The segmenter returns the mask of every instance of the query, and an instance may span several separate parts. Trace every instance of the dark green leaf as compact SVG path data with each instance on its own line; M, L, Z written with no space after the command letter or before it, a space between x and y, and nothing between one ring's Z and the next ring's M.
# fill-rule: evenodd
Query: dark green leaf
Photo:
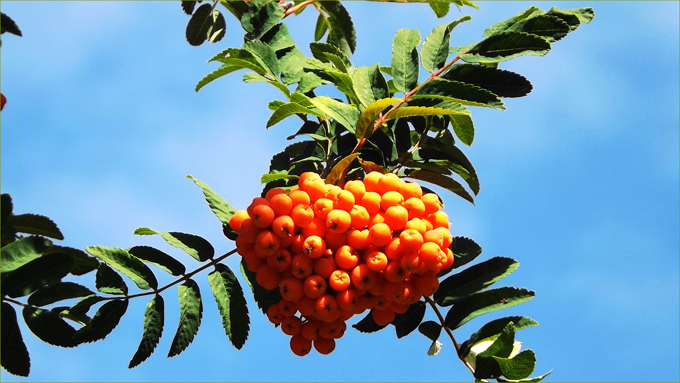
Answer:
M442 328L442 327L439 323L432 321L425 321L419 325L418 329L420 333L421 333L434 342L439 338Z
M89 323L74 333L74 338L77 343L88 343L103 339L117 326L121 318L125 313L127 309L129 301L117 299L108 302L101 306Z
M182 0L181 2L181 6L183 10L187 15L191 15L192 14L196 4L201 2L203 0L197 0L199 1L194 0L186 1L187 0Z
M514 323L514 330L518 331L522 329L539 325L533 319L521 316L512 316L497 319L487 323L470 336L470 338L462 343L459 350L459 355L462 359L469 354L471 347L480 341L500 334L509 323Z
M128 368L133 368L145 361L154 351L162 335L164 324L164 301L161 295L156 295L147 305L144 316L143 335L137 350L129 363Z
M375 64L369 67L362 66L355 69L353 73L351 74L355 92L363 107L365 107L377 100L389 97L389 92L386 80L379 69L379 64Z
M44 306L63 300L87 296L94 293L86 287L73 282L59 282L54 284L43 287L39 289L29 296L28 301L27 299L28 304L35 306Z
M320 1L316 3L328 14L328 19L330 31L329 38L329 42L340 47L345 47L343 50L348 56L355 52L356 46L356 31L350 15L340 1Z
M472 63L479 62L498 62L507 60L524 55L534 55L541 56L547 54L550 50L550 44L546 39L529 33L512 31L508 31L490 36L474 46L466 53L460 55L461 60Z
M373 132L373 125L377 117L386 109L401 100L396 98L383 98L373 102L366 107L361 114L357 123L355 135L357 139L369 138Z
M408 174L408 177L413 178L432 183L436 185L444 188L458 195L469 202L474 204L474 200L467 191L461 184L449 177L426 170L417 170Z
M355 129L360 115L360 112L354 107L338 101L326 96L318 96L310 99L313 105L323 113L336 121L342 125L353 134L355 133Z
M589 23L591 22L595 15L593 8L580 8L565 10L561 10L553 7L545 14L548 15L555 16L560 18L569 24L572 31L578 28L580 22Z
M248 270L242 259L240 264L241 268L241 272L246 279L253 292L254 299L258 306L266 316L268 310L271 305L279 303L282 298L279 289L267 290L257 283L255 273Z
M231 217L237 210L211 189L206 184L190 175L187 175L187 178L191 179L195 184L201 188L205 198L211 210L223 224L228 224L228 222Z
M532 6L526 10L521 13L510 18L504 21L499 22L486 29L483 33L483 37L488 37L505 31L516 23L531 17L546 13L535 6Z
M95 279L95 286L98 291L109 294L119 294L126 295L128 291L127 286L121 276L105 263L101 263L98 268Z
M455 257L453 268L455 269L460 267L472 261L482 253L482 248L473 240L469 238L465 237L458 236L453 238L453 242L450 247Z
M48 284L56 282L68 274L73 265L73 261L71 257L65 254L58 253L44 255L28 263L6 275L2 281L2 294L13 298L27 295Z
M500 97L522 97L532 91L532 84L524 77L516 73L504 70L489 68L485 66L465 64L451 66L453 67L441 76L446 79L469 83L488 90L496 94Z
M195 281L188 279L186 282L178 287L179 300L180 304L180 316L178 328L172 342L168 355L169 358L177 355L184 351L193 340L198 331L201 321L203 308L199 288Z
M18 324L15 310L10 304L3 301L1 305L1 333L0 339L1 343L0 352L1 352L0 359L1 364L4 369L11 374L24 377L28 377L30 370L30 357L22 337Z
M5 246L3 246L0 252L0 270L3 277L8 273L21 267L39 257L52 245L52 242L44 238L36 236L28 236L20 239Z
M149 235L158 234L170 245L181 249L200 262L203 262L214 257L214 248L209 242L200 236L177 232L157 232L148 228L139 228L135 230L134 234L139 235Z
M256 38L266 32L277 24L284 16L284 10L279 6L277 2L267 1L252 1L247 4L247 9L240 18L243 29L248 32L252 38Z
M501 279L512 273L520 264L513 259L502 257L494 257L451 276L441 282L438 289L433 296L434 300L441 306L448 306L453 304L457 301L477 292L482 291Z
M486 379L500 376L502 373L497 362L494 357L500 357L507 358L512 353L514 346L514 340L515 332L513 323L508 323L503 329L500 334L496 337L488 348L477 355L474 356L474 365L475 369L474 376L479 379Z
M523 288L507 287L503 287L489 290L475 294L454 304L447 314L445 322L448 327L452 329L458 328L478 316L529 301L535 296L535 292Z
M261 67L274 79L276 79L279 72L277 57L273 49L265 43L257 40L253 40L245 43L243 47L246 51L250 52Z
M0 22L1 26L1 30L0 34L3 33L8 32L14 34L18 36L22 36L22 34L17 24L10 17L3 13L2 12Z
M379 331L386 327L386 325L382 326L377 324L374 320L370 311L364 318L352 326L352 327L361 332L366 333L370 333Z
M299 104L294 102L290 102L282 105L274 111L274 112L267 122L266 127L268 128L276 124L286 118L292 115L301 113L304 114L308 114L324 118L325 116L323 114L305 107Z
M519 380L527 378L533 373L536 362L536 358L534 353L531 349L527 349L514 356L513 358L503 358L494 356L493 358L498 362L502 375L506 378L512 380Z
M342 175L350 165L359 155L359 153L354 153L344 158L336 163L326 178L326 183L334 184L340 179Z
M41 215L33 214L23 214L19 215L14 215L10 217L11 222L17 232L40 235L60 240L64 239L63 235L60 231L55 223L49 218Z
M78 345L74 339L75 329L68 324L61 318L57 312L50 310L44 310L30 306L25 306L22 313L26 324L31 332L37 337L43 341L51 345L70 348Z
M79 301L70 308L62 311L60 315L64 317L71 318L78 318L86 315L93 305L106 299L105 298L93 294L85 297Z
M97 269L100 262L95 258L90 256L82 250L69 247L52 245L45 253L47 254L52 253L62 253L67 254L73 258L73 266L70 273L77 276L85 274Z
M127 250L129 253L143 261L153 264L172 275L176 276L183 275L186 270L183 264L171 256L162 251L152 247L146 246L136 246Z
M101 246L89 246L84 249L89 253L122 273L128 277L141 289L156 289L158 284L154 274L142 261L128 253L125 249L115 248L109 248Z
M419 59L417 48L421 41L420 32L416 30L400 29L396 34L393 41L391 69L395 88L406 93L418 85Z
M216 264L216 270L208 275L209 281L222 318L222 323L226 333L232 343L237 349L241 349L247 339L249 331L249 319L247 306L243 291L233 271L227 266L223 264Z
M222 13L215 9L212 13L212 21L213 23L211 27L208 31L208 42L213 43L219 42L223 38L226 33L226 21Z
M395 327L397 338L401 338L409 334L418 328L424 317L426 310L425 302L420 301L420 302L410 305L404 314L396 314L392 323Z
M260 40L264 42L270 46L275 52L277 52L283 49L295 47L295 43L291 37L286 25L282 23L277 24L261 37Z
M338 58L341 60L345 67L352 66L348 56L337 47L331 44L314 42L310 44L310 50L314 58L315 58L325 63L331 63L334 61L327 55L329 54Z
M542 15L538 15L521 21L508 28L509 31L518 31L525 32L540 36L551 42L559 40L568 34L571 30L569 24L556 16Z
M194 14L191 17L187 25L185 35L188 42L194 46L199 46L209 38L215 24L213 13L214 12L213 7L209 4L203 4L195 10ZM223 17L221 21L224 21Z
M453 29L460 23L471 20L470 16L466 15L453 22L435 27L431 33L426 37L421 50L421 58L423 67L429 72L433 72L445 65L449 53L450 35ZM432 6L442 2L429 3ZM448 12L448 2L445 2L447 10Z
M298 89L303 86L302 81L305 80L305 86L310 86L314 81L310 82L311 77L318 77L315 74L303 71L307 64L307 58L296 46L277 52L278 62L279 69L281 73L281 82L288 85L296 83L300 83ZM305 93L311 89L302 91ZM313 86L312 88L319 85L320 83Z
M329 24L328 20L323 12L320 12L320 13L317 19L314 32L314 41L317 42L322 39L324 35L325 35L329 28Z
M490 107L501 110L505 110L503 103L498 96L488 90L471 84L439 78L435 78L423 84L412 97L413 99L422 98L426 98L447 100L466 105Z

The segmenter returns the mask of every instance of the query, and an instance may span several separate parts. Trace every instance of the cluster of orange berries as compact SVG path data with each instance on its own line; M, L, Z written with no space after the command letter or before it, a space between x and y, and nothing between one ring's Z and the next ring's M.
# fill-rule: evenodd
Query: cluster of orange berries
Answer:
M453 240L449 230L448 216L441 210L438 195L431 193L424 193L416 182L406 182L394 174L368 173L363 180L347 181L343 188L327 183L315 172L301 174L297 187L287 193L282 189L270 189L264 198L255 198L247 209L235 212L228 225L237 233L236 246L248 269L256 274L256 282L267 290L279 289L283 300L268 309L267 316L272 323L281 325L282 332L291 336L290 346L295 355L304 356L314 347L320 354L327 354L335 350L335 340L341 337L346 329L345 320L368 309L377 324L385 325L393 321L396 313L405 313L409 305L418 302L422 296L430 296L438 289L439 283L436 273L452 266L454 257L449 247Z

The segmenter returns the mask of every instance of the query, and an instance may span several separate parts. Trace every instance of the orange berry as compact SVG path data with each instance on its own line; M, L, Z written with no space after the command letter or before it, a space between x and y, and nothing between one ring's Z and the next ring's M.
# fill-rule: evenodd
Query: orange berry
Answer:
M334 296L328 294L324 294L315 301L315 308L318 315L322 318L327 317L336 313L338 309L337 302Z
M243 255L243 260L245 261L247 269L252 272L257 272L260 266L266 263L265 259L261 258L255 254L254 250L252 250Z
M429 230L423 235L424 243L432 242L430 243L435 243L438 247L443 247L443 233L439 231L433 230Z
M370 227L369 232L369 236L371 240L371 243L377 246L383 246L388 244L392 237L392 233L390 228L387 224L383 223L378 223Z
M314 341L314 340L318 339L319 332L320 326L320 322L316 320L309 320L302 325L300 332L304 338L310 341Z
M304 172L299 176L298 185L299 187L303 183L308 179L312 180L317 179L321 179L320 175L314 172Z
M441 266L446 262L446 255L436 243L430 242L425 242L422 246L419 252L421 261L422 260L431 270L438 266L441 270Z
M278 250L280 246L280 238L271 231L267 230L263 230L257 235L254 247L256 254L264 258L275 254Z
M261 229L256 226L253 222L251 218L247 218L242 221L241 227L240 229L239 236L243 242L248 243L255 243L258 235Z
M374 192L379 193L379 182L384 176L383 174L375 171L368 173L365 177L363 181L367 192Z
M378 296L382 296L383 294L382 290L382 286L385 281L385 279L381 272L380 271L375 273L376 279L374 285L370 288L367 290L372 294Z
M412 198L416 198L418 199L422 197L422 189L418 183L414 182L404 182L401 186L399 191L403 195L405 200Z
M304 253L310 258L317 258L321 257L324 253L326 249L326 245L324 241L321 237L313 235L314 236L307 237L304 243Z
M272 290L278 286L280 282L280 274L273 270L265 263L257 269L256 274L256 282L261 286L267 290Z
M432 223L433 227L435 228L439 228L439 227L448 229L450 225L448 218L448 215L444 212L440 210L436 212L429 215L426 219L427 220Z
M386 266L383 271L383 275L388 281L395 282L399 282L404 280L410 276L410 272L402 266L400 261L390 261Z
M404 198L399 192L395 191L389 191L382 195L381 200L380 207L381 205L382 210L387 211L389 207L401 205L404 203Z
M250 218L246 210L239 210L231 217L228 223L231 229L238 233L240 230L242 223L245 219Z
M335 233L327 231L324 237L323 237L326 243L327 248L332 250L334 252L342 246L347 244L348 240L347 233Z
M420 236L424 235L427 230L425 223L419 218L411 218L407 223L404 229L413 229L417 231L422 235Z
M342 330L342 324L344 321L338 319L328 322L321 322L320 324L319 337L329 339L338 338Z
M413 229L405 229L399 236L402 247L407 251L418 251L423 244L423 236L417 230Z
M443 265L441 269L447 269L451 268L454 263L455 258L454 253L449 249L451 248L447 248L446 247L445 252L447 256L447 260L445 264Z
M311 201L309 196L305 191L301 190L297 189L299 190L292 190L289 195L291 199L292 203L292 207L294 207L300 204L306 205L310 205Z
M362 197L366 193L366 189L364 183L358 180L351 180L346 182L343 189L349 191L354 195L356 203L357 202L361 201Z
M327 286L325 279L318 275L309 275L304 281L303 286L304 294L308 297L314 299L318 298L326 292Z
M280 248L274 255L266 258L267 263L271 269L277 272L282 272L290 267L291 262L292 258L290 254L286 249Z
M278 303L280 311L284 317L290 317L294 315L297 311L297 307L295 303L294 302L283 299Z
M309 205L299 204L294 207L291 211L291 217L293 220L296 227L305 227L309 225L313 221L314 215L314 211Z
M357 302L358 296L359 295L355 289L351 287L349 287L339 291L336 294L336 300L339 308L343 310L349 311L353 310ZM349 282L349 275L347 275L347 279Z
M370 216L376 213L380 210L381 199L382 201L381 195L376 192L367 192L363 196L359 204L360 205L366 208L366 209Z
M413 273L419 269L421 265L421 261L420 256L418 252L406 252L401 259L400 262L403 268L409 272Z
M332 273L337 270L337 266L333 255L324 254L320 258L314 259L313 268L313 272L318 275L326 279L331 278Z
M285 193L280 193L273 196L269 199L269 203L270 207L275 211L276 216L288 215L293 207L293 202L291 198Z
M336 185L330 184L326 184L325 187L326 192L325 197L325 198L330 200L333 201L336 197L343 189L340 187Z
M315 216L321 218L325 220L329 212L333 210L333 201L329 199L325 198L320 198L314 202L314 212Z
M308 320L311 317L316 315L315 306L315 299L308 298L306 295L296 302L297 308L301 315L305 316Z
M396 313L401 314L405 314L408 309L409 305L403 304L398 303L393 301L389 308Z
M379 272L383 271L386 266L388 262L387 256L381 252L377 251L370 254L366 260L366 264L368 268L375 272Z
M386 280L383 284L382 288L383 296L389 300L394 301L403 297L405 290L403 281L392 281Z
M273 304L268 308L267 312L267 316L270 322L274 324L280 324L283 318L284 318L279 309L279 305L277 304Z
M408 221L408 213L406 209L402 206L393 206L388 208L386 212L384 217L385 219L384 223L388 225L392 230L398 230L403 229Z
M295 228L293 220L290 216L286 215L282 215L275 218L272 223L272 232L281 238L292 237L294 233Z
M272 201L270 200L274 197L273 196L281 194L286 195L286 191L284 189L280 188L273 188L268 190L264 198L268 201Z
M289 277L281 281L279 286L279 290L283 299L289 301L293 302L297 301L305 295L303 284L301 280L294 277Z
M353 269L350 275L351 280L353 285L358 289L363 290L368 290L375 284L376 280L376 272L372 270L365 264L360 264Z
M320 354L327 355L333 352L336 346L335 340L331 338L319 338L313 341L313 346Z
M306 238L304 235L300 234L295 234L294 233L292 242L287 246L289 251L292 255L302 253L304 252L304 242Z
M321 179L315 179L307 178L303 183L299 184L300 188L304 191L309 195L311 201L313 202L321 198L325 197L326 193L325 182Z
M453 238L450 232L447 228L443 227L436 227L434 230L439 232L442 233L442 248L448 248L453 242Z
M255 197L247 209L247 212L251 218L253 215L253 210L256 206L263 205L269 206L269 203L265 198Z
M351 281L351 277L346 271L342 270L336 270L331 273L329 280L329 285L333 290L338 291L343 291L349 288Z
M369 238L370 233L368 229L359 230L351 229L347 235L347 244L357 250L362 250L367 249L371 244L370 236Z
M370 216L366 208L360 205L354 205L350 211L349 211L351 219L351 226L357 229L361 229L367 226L369 222Z
M281 328L283 332L287 335L293 336L299 334L302 326L301 319L296 316L292 316L290 317L286 317L282 319L281 324Z
M409 221L415 218L424 218L426 209L425 205L421 199L413 197L413 198L406 199L403 206L407 209Z
M395 316L394 311L388 309L386 310L378 310L374 309L370 312L376 324L381 326L385 326L394 320Z
M341 210L333 210L329 212L326 221L326 226L329 231L336 233L346 232L349 228L351 224L351 217L347 211Z
M390 261L399 261L402 257L406 250L401 246L401 242L400 237L396 237L391 239L389 243L384 247L384 252L387 257Z
M441 204L439 198L436 194L432 193L426 193L421 197L421 201L422 201L425 207L425 216L436 212L440 210Z
M387 173L379 180L378 187L378 192L383 195L388 192L391 191L399 192L402 186L405 182L400 177L393 173Z
M243 241L243 239L238 239L242 237L237 237L235 241L237 249L238 254L242 255L242 256L246 253L252 250L254 250L254 243L248 243Z
M339 268L347 270L350 269L357 265L359 259L359 255L357 251L352 247L348 245L344 245L337 250L335 254L335 261Z
M378 223L384 223L385 219L384 215L384 211L378 211L377 213L370 217L370 220L368 225L369 227L374 225Z
M294 354L298 356L304 356L308 354L311 350L312 345L312 341L305 339L300 333L291 337L290 347Z
M416 279L414 281L416 287L419 292L424 296L430 296L436 292L439 286L439 281L437 277L435 272L431 271L421 275Z
M350 192L346 190L341 190L335 197L333 200L333 208L336 209L343 210L349 212L351 211L355 204L355 199L354 195Z
M310 275L312 273L313 265L313 260L303 253L295 255L292 259L290 268L296 278L303 279Z

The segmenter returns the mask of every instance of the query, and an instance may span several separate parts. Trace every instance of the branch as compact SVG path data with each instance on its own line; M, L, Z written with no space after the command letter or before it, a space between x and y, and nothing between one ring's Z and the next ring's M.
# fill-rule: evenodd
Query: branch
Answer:
M460 347L455 338L452 332L445 324L445 320L438 308L433 300L426 296L424 296L425 301L430 305L438 318L442 327L448 335L452 342L456 351L456 354L458 357L465 365L470 371L474 376L474 368L465 359L460 357L459 352Z

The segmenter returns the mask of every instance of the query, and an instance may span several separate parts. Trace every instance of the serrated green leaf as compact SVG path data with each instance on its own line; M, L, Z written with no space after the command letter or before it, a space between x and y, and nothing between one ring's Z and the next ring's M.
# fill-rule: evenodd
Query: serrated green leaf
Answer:
M517 261L511 258L501 257L494 257L451 276L441 282L438 289L433 296L434 300L441 306L449 306L453 304L457 301L477 292L482 291L501 279L512 273L520 265Z
M329 30L330 28L329 41L344 50L347 56L351 55L356 50L356 31L350 15L340 1L323 1L318 3L321 8L328 14ZM330 38L332 34L335 38Z
M307 66L307 57L296 47L291 47L277 52L279 69L281 73L281 82L288 85L301 82L306 74L312 74L304 71Z
M152 247L146 246L135 246L127 250L127 252L145 262L153 264L172 275L176 276L183 275L186 270L184 265L173 257L162 251Z
M452 329L458 328L478 316L529 301L535 296L535 292L523 288L507 287L502 287L481 292L455 303L448 312L445 321L446 325Z
M71 257L65 254L58 253L44 255L27 263L21 267L6 274L3 278L1 287L3 296L5 295L14 298L27 295L48 284L54 283L60 280L69 273L73 265L73 261Z
M524 55L533 55L542 56L548 53L551 49L550 44L545 38L524 32L506 31L488 37L472 47L468 52L460 55L461 60L471 63L488 62L494 63L507 60Z
M40 257L52 244L52 242L44 238L36 236L28 236L20 239L2 247L0 251L0 271L3 278L8 273L15 270Z
M261 309L262 313L266 315L268 310L271 305L279 303L282 298L279 289L266 290L256 282L256 276L254 272L248 270L242 259L240 264L241 272L246 279L253 293L254 299L260 309Z
M384 98L373 102L370 104L362 111L356 126L355 137L360 140L371 136L373 132L373 124L377 117L387 108L392 105L401 101L400 99L394 98Z
M8 33L14 34L18 36L22 36L22 34L16 22L7 15L3 13L1 15L1 33L10 32Z
M416 99L421 98L438 99L451 101L465 105L490 107L495 109L504 110L506 109L499 97L490 91L474 85L461 82L448 80L440 78L435 78L422 84L418 90L411 98Z
M431 73L444 66L449 53L450 35L453 29L460 23L471 20L470 16L466 15L450 23L435 27L431 33L426 37L421 50L421 58L423 67ZM431 7L435 4L439 4L444 3L448 12L448 2L440 2L430 3Z
M199 81L195 87L195 91L198 92L201 88L215 80L230 73L234 72L238 70L246 68L246 66L232 65L224 65L204 77Z
M323 113L336 121L348 130L350 133L355 134L355 128L361 113L354 107L338 101L326 96L318 96L310 99L310 102Z
M365 107L377 100L389 97L389 90L386 81L379 68L379 64L375 64L369 67L357 67L351 75L355 92L362 106Z
M418 328L424 317L426 310L425 302L420 301L420 302L410 305L405 314L396 314L392 323L395 327L397 338L401 338L406 336Z
M249 331L249 319L247 305L242 289L233 271L227 266L223 264L216 264L216 270L208 275L209 281L222 318L222 323L226 333L232 343L237 349L241 349L247 339Z
M320 117L325 119L325 115L314 110L305 107L295 102L292 102L283 104L277 108L267 122L266 129L276 124L286 118L292 115L301 113L304 114L308 114Z
M89 246L84 249L89 253L122 273L129 278L141 289L156 289L158 284L154 274L143 262L130 254L125 249L115 248L109 248L101 246Z
M277 24L264 34L260 39L262 41L268 45L276 52L284 49L289 48L295 47L295 43L290 35L286 24L281 23Z
M359 155L359 153L353 153L339 161L335 164L331 171L326 178L326 182L331 184L335 184L339 180L341 176L350 165Z
M394 119L407 117L418 116L435 116L440 115L459 116L466 116L470 117L468 113L456 110L432 107L410 106L403 106L398 108L393 111L387 116L386 121Z
M214 25L213 12L213 7L209 4L203 4L195 10L186 27L185 36L190 45L197 46L201 45L209 37L209 33Z
M55 223L49 218L45 216L34 214L23 214L19 215L13 215L9 218L17 233L18 232L39 235L60 240L64 239L63 235L60 231Z
M351 326L362 333L369 333L376 332L385 328L387 325L382 326L377 324L374 320L370 311L362 320Z
M397 32L393 41L392 50L391 70L393 78L392 78L395 88L402 92L407 93L418 85L419 59L417 48L421 41L419 30L402 29Z
M198 331L201 321L203 308L199 288L195 281L189 279L178 287L179 300L180 304L180 316L178 328L172 342L168 355L168 357L176 356L185 350L193 340Z
M439 323L432 321L427 321L420 324L418 328L419 332L434 342L438 339L441 333L442 327Z
M181 6L183 10L187 15L191 15L192 14L195 7L199 2L200 1L190 0L191 1L182 0L181 2Z
M77 343L88 343L103 339L111 333L118 324L121 318L125 313L127 309L129 301L117 299L108 302L101 306L89 323L74 333L74 338Z
M46 254L53 253L61 253L69 255L73 260L73 266L70 273L77 276L86 274L96 269L100 262L95 258L90 256L82 250L69 247L54 245L47 249Z
M444 188L458 195L473 204L474 204L474 199L461 184L451 178L444 175L425 170L417 170L408 174L408 177L413 178L432 183L436 185Z
M260 180L262 184L266 184L277 180L288 179L297 179L300 177L296 175L286 174L263 174Z
M154 351L162 335L164 324L164 301L161 295L156 295L147 305L145 311L144 318L143 333L142 338L137 350L129 363L128 368L133 368L145 361Z
M317 87L321 85L329 83L329 81L323 79L316 74L311 72L305 72L300 76L299 84L296 90L297 93L307 93L313 90Z
M43 341L51 345L70 348L78 345L73 338L75 329L69 325L61 318L57 312L50 310L44 310L30 306L25 306L22 312L25 322L30 331L37 337Z
M208 42L213 43L219 42L223 38L226 33L226 21L222 13L218 10L213 10L212 15L212 25L208 32Z
M64 317L71 317L75 318L85 316L92 306L101 301L106 300L106 298L93 294L94 295L87 296L83 298L75 304L68 309L61 311L60 315Z
M448 14L450 6L450 2L446 0L430 0L432 1L428 1L428 3L431 8L435 13L438 18L440 18L444 17Z
M201 188L205 198L211 210L223 224L228 224L229 219L236 213L236 209L215 192L206 184L190 175L187 175L187 178L191 179L195 184Z
M45 286L39 289L29 296L27 303L34 306L44 306L63 300L82 297L90 295L94 293L86 287L74 282L59 282L57 283Z
M552 373L552 371L551 369L548 373L532 378L530 378L518 380L518 382L538 382L542 381L546 377Z
M512 358L504 358L493 356L494 359L498 362L502 375L506 378L512 380L519 380L527 378L533 373L536 362L536 358L534 352L528 348Z
M322 39L324 35L325 35L329 28L329 24L328 20L323 12L320 12L315 25L314 36L314 41L317 42Z
M279 6L277 2L267 1L268 2L253 1L248 3L245 11L239 19L240 19L243 29L248 32L252 38L256 38L263 34L276 25L284 16L284 12L283 8Z
M570 25L559 17L547 15L538 15L519 22L507 29L510 31L519 31L529 33L543 37L550 42L554 42L559 40L568 34L571 30Z
M479 379L487 379L502 375L498 363L494 357L501 357L506 358L510 356L514 348L514 340L515 332L513 323L508 323L496 338L488 341L492 343L483 351L476 355L470 355L467 359L474 368L474 376Z
M514 323L514 330L518 331L525 328L536 326L539 324L533 320L533 319L521 316L511 316L497 319L487 323L469 337L469 339L461 343L458 354L461 358L465 358L469 354L471 347L480 341L500 334L509 323Z
M339 66L351 67L351 63L349 57L341 50L338 47L328 43L322 43L314 42L310 44L310 50L313 57L319 60L324 63L331 63L335 64L333 56L343 62Z
M483 37L488 37L502 32L506 30L516 23L531 17L546 13L535 6L531 6L531 7L524 11L506 20L497 23L486 29L483 33Z
M442 78L468 83L488 90L494 93L500 97L521 97L527 95L532 89L531 83L524 77L516 73L504 70L489 68L484 66L467 64L453 65L447 72L442 75Z
M199 236L191 234L176 232L157 232L148 228L139 228L135 230L134 234L139 235L149 235L158 234L170 245L181 249L198 261L203 262L211 259L214 255L214 247L206 240Z
M553 6L546 14L547 15L555 16L560 18L569 24L572 31L578 28L580 22L589 23L591 22L595 15L593 8L578 8L565 10L561 10Z
M1 344L0 351L0 362L3 368L11 374L24 377L28 377L30 370L30 359L28 351L22 338L21 332L17 322L16 313L13 307L8 303L3 301L1 305L1 329L0 340Z
M98 291L109 294L119 294L126 295L128 291L127 286L121 276L105 263L101 263L98 268L95 278L95 286Z
M458 268L472 261L482 253L482 249L474 240L464 237L458 236L453 238L453 241L450 248L454 254L455 258L453 269Z
M247 41L242 48L251 53L260 66L273 78L276 79L279 72L278 61L275 52L270 46L260 40Z
M267 78L256 73L249 72L244 74L243 78L243 82L247 83L256 82L264 82L268 83L272 85L278 89L288 97L290 96L290 91L285 85L280 82L271 80Z

